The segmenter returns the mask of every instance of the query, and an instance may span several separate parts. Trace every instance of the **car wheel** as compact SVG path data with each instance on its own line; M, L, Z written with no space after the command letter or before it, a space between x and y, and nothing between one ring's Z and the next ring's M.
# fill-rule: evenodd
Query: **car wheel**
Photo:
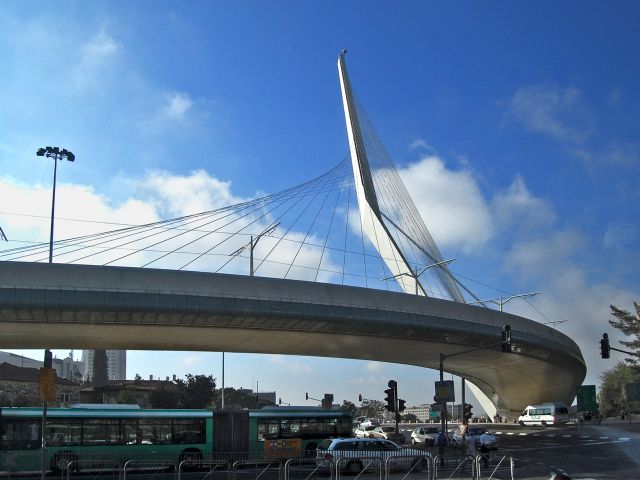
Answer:
M547 426L547 422L545 421L543 421L541 422L543 427L546 427Z
M353 474L357 474L361 472L363 469L363 465L361 461L349 461L346 465L345 469L347 473Z
M524 422L523 421L519 421L520 426L524 426Z

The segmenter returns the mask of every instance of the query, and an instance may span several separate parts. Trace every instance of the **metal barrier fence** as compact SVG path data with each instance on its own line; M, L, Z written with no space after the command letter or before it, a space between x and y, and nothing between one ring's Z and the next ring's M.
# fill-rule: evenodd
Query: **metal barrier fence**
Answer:
M205 459L182 459L170 461L163 455L147 455L143 458L130 460L117 456L95 456L79 458L75 455L63 457L59 456L49 465L55 468L47 473L47 479L68 480L163 480L343 480L343 475L350 480L433 480L443 478L482 480L489 479L514 479L514 462L512 457L489 455L485 464L485 455L469 456L458 454L452 450L443 455L432 457L426 449L422 457L399 455L391 456L385 459L368 455L343 457L339 459L318 459L305 457L264 460L237 460L232 462L226 459L247 457L243 454L226 453ZM3 468L12 464L0 465L0 480L40 480L40 470L18 471Z

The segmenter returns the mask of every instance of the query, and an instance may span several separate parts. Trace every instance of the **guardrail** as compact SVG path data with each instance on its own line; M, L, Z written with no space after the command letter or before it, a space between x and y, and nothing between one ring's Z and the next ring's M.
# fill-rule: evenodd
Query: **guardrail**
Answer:
M227 461L222 458L192 459L169 461L163 455L151 458L127 460L118 456L59 459L55 473L49 473L49 478L64 480L73 480L81 477L85 480L122 480L160 478L164 480L341 480L344 475L350 480L412 480L431 480L446 478L481 480L497 478L514 478L514 461L512 457L491 455L485 460L486 454L480 454L475 457L455 454L432 457L426 450L423 456L409 455L392 455L384 460L376 451L363 455L346 456L339 459L289 458ZM30 471L3 471L0 466L0 480L39 480L40 472L34 469ZM227 453L228 458L238 458L241 454Z

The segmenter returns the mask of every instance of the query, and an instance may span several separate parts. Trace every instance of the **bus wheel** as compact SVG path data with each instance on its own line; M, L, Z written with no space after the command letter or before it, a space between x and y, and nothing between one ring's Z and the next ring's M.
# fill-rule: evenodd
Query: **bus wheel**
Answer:
M353 474L357 474L361 472L363 470L363 466L362 462L358 461L349 461L346 465L345 469L347 473Z
M70 462L77 462L78 458L77 454L73 452L69 451L61 451L56 453L53 457L51 461L51 469L54 474L57 475L67 471L67 468ZM72 468L74 472L79 472L79 465L76 463Z
M201 462L203 459L203 453L198 449L194 448L190 448L182 451L179 457L179 463L185 461L189 461L182 470L192 470L197 469L203 466L196 463L190 463L193 462Z

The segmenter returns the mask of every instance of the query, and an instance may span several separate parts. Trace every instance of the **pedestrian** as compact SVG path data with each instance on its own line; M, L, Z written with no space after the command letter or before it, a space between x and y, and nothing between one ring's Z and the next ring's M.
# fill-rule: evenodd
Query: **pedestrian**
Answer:
M446 435L441 429L437 434L434 440L434 445L438 447L438 455L440 459L440 465L444 467L444 447L448 444L448 440Z
M463 438L465 438L466 444L466 454L467 456L471 456L475 458L477 454L477 449L476 440L475 436L471 435L467 435Z
M483 466L487 467L489 463L489 458L490 446L493 440L492 436L485 431L480 437L480 451L482 455L481 459L483 462Z

